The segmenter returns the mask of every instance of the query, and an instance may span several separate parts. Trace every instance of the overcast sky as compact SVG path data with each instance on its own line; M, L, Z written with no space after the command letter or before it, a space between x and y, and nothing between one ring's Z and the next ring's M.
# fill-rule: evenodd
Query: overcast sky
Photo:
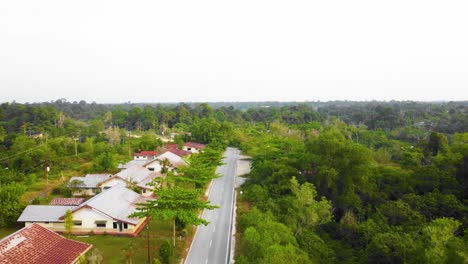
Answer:
M0 101L35 102L65 98L70 101L81 100L103 102L249 101L276 100L280 101L347 100L468 100L468 1L356 0L259 1L253 0L123 1L5 0L0 2Z

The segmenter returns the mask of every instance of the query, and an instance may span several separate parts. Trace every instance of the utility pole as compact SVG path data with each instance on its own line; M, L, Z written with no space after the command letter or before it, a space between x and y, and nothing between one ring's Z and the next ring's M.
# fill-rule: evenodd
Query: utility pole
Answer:
M128 150L129 158L133 158L131 156L131 144L130 139L131 141L131 135L129 130L128 135Z
M50 169L49 162L48 158L46 158L45 163L45 170L46 182L48 186L48 177Z

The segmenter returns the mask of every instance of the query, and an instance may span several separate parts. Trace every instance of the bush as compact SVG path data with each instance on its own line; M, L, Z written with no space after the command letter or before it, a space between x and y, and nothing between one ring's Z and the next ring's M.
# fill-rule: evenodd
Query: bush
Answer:
M171 262L171 257L172 257L174 252L174 248L172 244L167 240L166 240L162 243L159 254L161 261L162 264L170 264Z

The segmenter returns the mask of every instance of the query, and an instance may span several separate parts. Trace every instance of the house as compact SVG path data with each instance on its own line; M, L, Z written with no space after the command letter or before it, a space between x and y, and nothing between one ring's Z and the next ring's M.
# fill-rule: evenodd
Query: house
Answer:
M157 164L160 164L160 166L163 166L164 162L168 161L170 169L174 170L181 166L188 166L188 165L181 156L175 154L171 151L167 151L162 154L158 156L152 161L146 164L145 167L149 167L154 166Z
M148 161L153 159L159 154L155 151L139 151L141 152L134 153L134 160L144 160Z
M192 142L186 142L183 147L183 150L188 151L192 153L198 153L203 150L206 146L206 145L198 143Z
M131 186L133 185L139 188L141 193L146 196L151 196L154 188L151 184L156 177L161 177L160 169L157 171L152 171L147 168L139 166L133 166L120 172L100 183L97 186L103 190L106 190L115 186Z
M72 189L73 196L93 196L100 192L101 192L101 188L97 185L113 176L110 174L88 174L83 177L72 177L68 183L68 187Z
M37 264L50 263L63 264L78 263L79 258L91 249L92 245L68 239L52 231L37 224L31 224L0 240L0 264Z
M84 199L82 198L54 198L49 204L49 205L66 206L77 206L84 202Z
M72 211L74 225L72 229L72 234L86 234L90 233L99 234L110 234L136 236L141 230L147 222L147 218L132 218L128 217L137 210L138 204L143 203L152 198L143 196L123 186L116 186L93 197L78 206L29 205L25 209L17 221L24 223L26 227L37 224L57 232L65 232L64 217L67 210Z

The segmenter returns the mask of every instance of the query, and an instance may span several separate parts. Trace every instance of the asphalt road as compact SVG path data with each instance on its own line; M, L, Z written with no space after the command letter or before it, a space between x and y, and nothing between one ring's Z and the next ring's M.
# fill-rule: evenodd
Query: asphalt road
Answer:
M234 148L227 148L223 161L225 164L218 167L217 172L222 176L212 181L211 189L208 197L212 204L220 206L221 207L213 210L205 210L201 216L211 223L206 226L199 226L193 241L188 255L184 264L218 264L229 263L230 255L230 244L232 220L234 188L236 169L240 151Z

